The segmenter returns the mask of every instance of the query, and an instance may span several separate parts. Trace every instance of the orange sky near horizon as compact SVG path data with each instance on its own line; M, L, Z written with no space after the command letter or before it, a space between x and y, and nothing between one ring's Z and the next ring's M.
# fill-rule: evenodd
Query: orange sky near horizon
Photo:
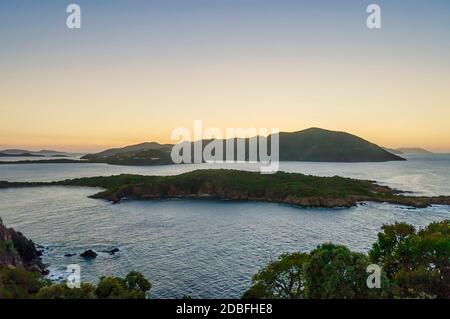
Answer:
M77 66L47 69L46 81L42 81L38 72L31 74L28 70L16 71L0 88L2 115L0 122L0 148L55 148L68 151L95 151L147 141L169 143L172 130L178 127L186 127L192 130L196 119L204 120L204 127L278 128L282 131L294 131L312 127L349 132L386 147L421 147L440 152L450 151L450 89L450 72L429 65L411 70L407 62L394 68L375 64L371 67L362 67L354 61L336 66L329 65L318 67L304 63L272 63L265 61L266 67L261 70L257 64L243 63L239 65L212 65L202 68L198 66L179 68L170 71L149 65L139 72L129 64L112 68L108 65L93 65L87 73L80 71Z
M283 1L285 7L269 1L271 8L264 10L264 6L247 8L243 5L236 11L226 2L219 1L221 8L179 9L161 4L146 11L139 7L117 7L108 11L90 2L81 1L81 5L94 21L88 19L81 29L74 31L59 25L66 13L51 2L44 8L36 7L36 17L30 19L31 12L8 8L9 15L0 21L0 148L47 149L75 152L90 152L149 141L169 143L172 130L183 126L193 131L194 120L203 120L205 127L277 128L281 131L295 131L313 127L349 132L384 147L420 147L437 152L450 152L450 24L445 12L450 6L440 1L420 7L422 11L405 12L405 8L381 1L386 17L386 23L382 29L374 31L366 28L364 7L346 4L345 10L334 2L327 2L328 12L311 4L300 6L297 2ZM412 25L404 24L406 17L411 18ZM122 22L111 26L110 20ZM35 20L43 15L48 15L42 20Z

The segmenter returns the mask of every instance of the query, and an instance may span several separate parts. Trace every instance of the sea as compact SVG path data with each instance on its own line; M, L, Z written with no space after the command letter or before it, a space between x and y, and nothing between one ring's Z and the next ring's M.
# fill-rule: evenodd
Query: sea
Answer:
M434 221L450 220L450 206L433 206L422 209L379 203L363 203L357 207L341 209L305 209L281 204L200 199L154 200L150 201L128 200L115 204L88 197L102 190L96 188L52 186L48 187L0 189L0 216L6 225L20 231L44 250L43 259L50 271L49 278L55 281L64 281L68 264L80 265L82 281L96 283L101 276L123 276L133 269L142 273L152 282L150 298L180 298L184 296L195 298L238 298L250 287L252 276L261 268L284 252L309 251L326 242L345 245L354 251L365 252L371 249L383 224L406 222L420 228ZM280 170L319 176L341 176L375 181L380 184L419 195L450 195L450 154L406 155L407 161L376 163L342 163L280 162ZM0 181L55 181L78 177L107 176L120 174L173 175L198 169L226 168L256 171L260 168L253 164L195 164L152 166L119 166L85 163L64 164L0 164ZM99 253L96 259L86 260L78 255L89 248ZM114 248L120 249L116 254L107 253ZM0 160L16 160L24 158L8 158Z

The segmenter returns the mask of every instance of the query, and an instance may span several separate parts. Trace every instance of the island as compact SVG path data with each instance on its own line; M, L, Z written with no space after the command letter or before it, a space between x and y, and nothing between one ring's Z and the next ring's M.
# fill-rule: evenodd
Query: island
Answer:
M450 205L450 196L413 196L386 186L379 185L373 181L339 177L320 177L295 173L278 172L274 174L261 174L257 172L221 169L195 170L194 171L172 176L153 176L131 175L125 174L106 177L90 177L51 182L0 182L0 188L50 186L56 185L63 186L79 186L103 188L104 190L90 197L107 200L113 203L118 203L124 199L138 199L145 200L171 198L208 198L222 200L233 200L254 201L278 203L310 208L348 208L363 202L381 202L423 208L432 205Z
M6 153L0 152L0 157L44 157L44 155L40 155L31 153Z
M59 159L50 159L44 160L46 159L38 160L28 160L8 161L0 161L0 165L24 164L60 164L81 163L88 163L88 161L71 159L63 158Z
M434 153L429 151L422 148L416 147L412 147L408 148L402 147L404 148L398 148L397 150L401 152L403 153L401 154L420 154L425 155L434 154Z
M334 131L318 128L311 128L294 132L279 132L279 161L286 161L332 162L373 162L404 161L405 159L388 151L377 145L354 135L344 132ZM119 148L109 149L98 153L85 155L81 158L90 162L111 164L116 165L164 165L173 164L171 157L171 151L174 144L161 144L154 142L143 143ZM200 143L203 149L213 140L201 140L194 143ZM247 152L249 148L249 138L241 139ZM228 140L223 140L223 149L224 159L227 155L226 142ZM272 134L267 137L260 137L267 140L269 150L272 138ZM186 143L191 143L190 150L194 149L193 142L183 142ZM237 139L234 139L235 149ZM248 160L248 151L247 154L246 160Z

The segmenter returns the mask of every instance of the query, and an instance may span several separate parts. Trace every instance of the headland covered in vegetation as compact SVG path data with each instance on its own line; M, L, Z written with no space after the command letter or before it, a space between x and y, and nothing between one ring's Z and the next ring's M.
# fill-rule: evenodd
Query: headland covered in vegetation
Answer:
M319 207L328 208L351 207L365 201L382 202L421 208L431 205L450 205L450 196L412 196L386 186L379 185L372 181L338 177L320 177L294 173L278 172L274 174L262 174L255 172L219 169L199 170L172 176L119 175L106 177L90 177L51 182L0 182L0 188L48 186L80 186L105 188L105 190L92 196L94 198L104 199L116 203L124 199L198 198L211 198L225 200L235 200L258 201L286 204L302 207Z

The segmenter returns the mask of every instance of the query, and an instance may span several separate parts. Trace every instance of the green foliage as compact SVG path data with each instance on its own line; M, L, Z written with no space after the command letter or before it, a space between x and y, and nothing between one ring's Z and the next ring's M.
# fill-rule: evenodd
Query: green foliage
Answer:
M281 161L303 161L326 162L379 162L399 160L406 160L402 158L386 151L380 147L361 138L344 132L331 131L318 128L310 128L305 130L294 132L283 132L279 133L279 155ZM81 158L94 162L123 165L136 165L173 164L170 155L173 145L168 144L162 145L155 143L144 143L136 145L132 145L121 148L110 149L94 154L88 154ZM250 138L244 138L242 142L245 147L245 159L248 160L249 156L249 152ZM203 150L213 140L207 139L195 142L201 145ZM227 153L226 141L222 139L223 145L223 158L230 158L231 154ZM194 147L194 142L185 144L190 150L193 159ZM271 150L272 136L267 137L267 149ZM234 151L234 160L238 156ZM158 161L151 159L158 156ZM235 141L235 151L237 148ZM190 152L187 148L185 152ZM261 146L262 145L258 145L258 150ZM147 153L151 154L146 156Z
M155 190L164 197L170 188L190 193L197 193L200 189L214 191L218 197L231 193L238 193L243 195L241 196L264 197L275 199L281 199L287 196L317 196L325 198L346 198L350 196L373 196L379 187L369 181L357 180L339 177L317 177L294 173L277 172L276 174L268 175L251 172L232 170L216 169L212 170L199 170L174 176L156 176L122 175L103 177L82 178L51 183L66 185L100 187L105 188L110 192L128 192L132 187L145 186L149 189ZM388 187L383 190L389 192Z
M125 278L125 279L113 277L101 277L100 282L99 282L95 291L97 297L103 299L142 299L146 298L147 294L151 287L151 285L149 281L145 279L143 275L137 272L130 272Z
M138 272L132 271L133 272L129 272L125 278L126 286L128 290L131 290L140 292L145 296L151 288L151 284L142 274Z
M25 299L32 298L39 290L45 283L39 274L34 272L30 272L25 270L21 268L2 268L0 271L0 299Z
M96 299L97 297L95 293L95 288L92 284L82 283L80 288L74 288L72 289L68 288L66 284L55 284L44 287L36 294L35 298L40 299Z
M300 253L294 253L292 254L282 254L277 260L270 263L255 275L253 278L254 285L249 290L244 293L243 298L250 299L263 299L267 298L286 299L298 299L305 298L305 280L304 267L309 258L308 254Z
M417 232L412 226L402 223L382 226L383 231L378 236L378 240L369 253L370 260L383 267L389 280L393 283L393 295L400 298L422 298L427 297L450 298L450 229L449 220L432 223L424 229Z
M109 164L114 165L164 165L173 164L171 156L170 150L142 150L133 152L121 153L111 156L104 158L96 158L95 156L88 161L92 162L97 162Z
M82 283L80 288L69 289L66 284L52 284L50 281L42 279L41 275L35 272L26 271L22 268L2 268L0 271L0 299L12 298L27 299L31 298L40 299L139 299L145 299L151 287L150 283L140 272L130 272L125 278L111 277L102 277L97 286L86 283Z
M368 265L370 264L368 258L363 254L350 251L347 247L328 243L320 246L310 253L311 256L309 261L305 266L305 274L307 285L307 294L309 298L332 299L361 299L374 298L380 295L383 291L376 289L369 289L366 284L366 280L368 276L366 270Z
M432 223L422 230L416 231L413 226L403 223L383 226L377 241L367 256L360 253L353 252L344 246L330 244L323 244L308 254L302 253L283 254L275 261L270 263L254 276L252 287L244 293L243 298L353 298L450 298L450 231L449 220ZM367 289L366 281L369 275L366 271L368 265L373 263L379 265L382 269L380 289Z
M106 190L91 197L104 199L117 202L124 198L146 199L192 197L207 195L214 198L240 200L254 200L289 204L306 207L351 207L363 201L385 202L416 207L426 207L431 204L450 205L450 196L427 197L413 196L404 196L386 186L381 186L370 181L339 177L321 177L305 175L297 173L278 172L274 174L262 174L255 172L219 169L212 169L208 170L199 170L172 176L156 176L122 175L103 177L90 177L51 182L0 182L0 188L58 185L100 187Z

